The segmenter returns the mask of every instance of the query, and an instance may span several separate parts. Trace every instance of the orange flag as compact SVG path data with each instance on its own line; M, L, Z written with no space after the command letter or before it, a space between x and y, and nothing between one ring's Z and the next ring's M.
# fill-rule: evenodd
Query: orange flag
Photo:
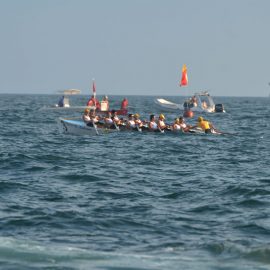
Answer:
M182 79L181 77L180 87L182 86L186 86L188 83L187 68L185 64L184 64L182 68Z

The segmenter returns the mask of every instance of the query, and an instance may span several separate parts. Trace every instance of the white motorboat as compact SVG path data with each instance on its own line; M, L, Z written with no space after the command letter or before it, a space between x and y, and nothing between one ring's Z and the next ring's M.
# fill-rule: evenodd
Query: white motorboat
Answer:
M78 111L82 112L85 108L91 109L95 109L95 106L72 106L70 105L69 96L81 94L81 90L77 89L68 89L66 90L60 90L56 92L59 94L61 94L61 96L57 104L56 104L49 106L45 106L39 109L42 110L69 110Z
M225 112L223 104L215 104L212 98L208 92L207 91L203 91L201 92L195 93L192 97L187 100L182 104L177 104L162 98L159 98L155 99L155 103L160 107L164 109L171 110L188 110L200 112L214 113L215 112Z
M54 105L56 106L54 107L59 107L59 108L63 107L64 108L68 108L70 107L69 98L70 95L77 95L81 93L81 91L77 89L66 89L68 90L63 90L63 91L61 90L57 92L63 95L62 96L61 98L60 98L58 103Z

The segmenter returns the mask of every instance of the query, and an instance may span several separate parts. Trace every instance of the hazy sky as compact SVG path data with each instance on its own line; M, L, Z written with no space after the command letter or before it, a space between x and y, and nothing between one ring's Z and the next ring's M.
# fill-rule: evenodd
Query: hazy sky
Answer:
M200 90L208 90L212 95L227 96L267 96L270 91L270 19L270 0L118 0L0 0L0 93L53 93L58 89L76 88L80 89L86 94L90 90L92 78L96 79L97 94L146 95L181 95ZM181 89L178 85L181 75L181 68L184 63L188 66L189 86Z

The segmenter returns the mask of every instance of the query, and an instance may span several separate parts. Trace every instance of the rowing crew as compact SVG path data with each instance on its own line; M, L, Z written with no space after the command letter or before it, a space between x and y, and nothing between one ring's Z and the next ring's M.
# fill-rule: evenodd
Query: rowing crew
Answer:
M109 128L116 129L132 129L142 131L140 130L156 131L161 132L168 131L172 131L193 132L192 130L195 128L200 128L206 133L211 133L214 128L212 124L206 120L201 117L198 117L198 121L195 126L187 125L182 117L176 118L173 124L165 124L165 116L162 114L160 114L157 120L154 114L150 115L149 121L142 121L139 114L129 114L127 119L119 118L116 111L108 112L105 117L100 116L95 114L95 110L91 109L85 109L84 113L82 117L84 122L89 126L93 126Z
M150 116L150 120L149 125L150 128L158 129L160 131L168 130L172 131L193 132L194 132L194 129L198 128L205 132L206 133L212 133L215 129L213 125L208 121L202 117L198 117L198 122L193 126L186 124L183 117L181 115L179 118L175 118L175 122L171 125L167 125L164 121L165 121L165 116L162 114L160 114L157 121L155 121L155 116L153 115Z

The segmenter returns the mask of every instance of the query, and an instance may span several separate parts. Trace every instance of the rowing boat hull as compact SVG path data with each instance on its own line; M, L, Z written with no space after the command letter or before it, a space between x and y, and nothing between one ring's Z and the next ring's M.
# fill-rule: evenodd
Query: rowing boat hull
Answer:
M80 119L71 119L59 118L58 121L58 125L60 132L77 135L86 135L93 136L106 134L116 132L131 132L154 133L171 134L205 134L205 133L202 129L198 128L193 128L195 129L190 130L190 132L184 132L180 130L178 131L166 130L162 131L160 130L156 130L155 132L147 130L148 129L129 129L125 128L115 129L96 127L91 126L87 126L85 122L84 122ZM212 134L219 135L223 134L218 132L214 131L213 130Z
M72 134L77 135L88 135L92 136L106 134L118 131L115 129L102 128L96 127L96 128L92 126L88 126L81 120L69 119L59 118L58 121L58 126L60 131L64 133Z

